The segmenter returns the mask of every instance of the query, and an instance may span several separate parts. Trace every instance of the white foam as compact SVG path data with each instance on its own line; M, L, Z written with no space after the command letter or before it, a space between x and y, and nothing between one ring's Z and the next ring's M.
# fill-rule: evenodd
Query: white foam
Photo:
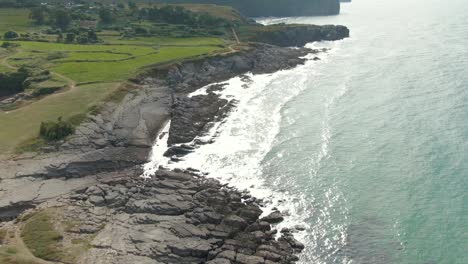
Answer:
M168 162L168 158L163 156L165 152L168 148L169 128L170 129L171 122L169 120L163 128L159 133L153 146L152 151L150 157L150 161L144 165L144 172L142 177L147 179L154 175L161 164L165 164Z
M263 215L267 215L275 208L290 215L276 228L291 227L299 224L310 230L306 220L308 214L302 211L310 201L302 196L273 190L263 176L261 163L273 146L276 137L280 130L281 118L281 109L285 104L300 93L306 87L305 83L313 75L320 76L320 71L314 70L326 62L334 50L325 53L311 54L305 57L311 59L318 56L320 61L310 60L294 69L280 71L273 74L247 75L248 78L236 77L225 82L217 83L224 85L224 90L217 92L223 99L236 100L236 107L226 120L215 124L208 134L196 139L208 142L215 138L213 143L200 146L177 163L172 163L162 155L167 150L167 132L161 139L156 142L150 162L145 165L145 177L151 177L160 165L169 168L194 168L206 173L211 177L242 190L246 189L255 197L264 199ZM324 158L327 154L330 137L329 128L324 120L322 135L323 142L321 151ZM318 42L307 46L311 48L327 48L331 46L336 46L336 42ZM207 93L209 85L201 88L188 96L194 96ZM306 231L295 235L301 242L305 242ZM333 104L335 99L331 99L329 105ZM287 87L278 85L288 83ZM166 127L162 132L170 130Z

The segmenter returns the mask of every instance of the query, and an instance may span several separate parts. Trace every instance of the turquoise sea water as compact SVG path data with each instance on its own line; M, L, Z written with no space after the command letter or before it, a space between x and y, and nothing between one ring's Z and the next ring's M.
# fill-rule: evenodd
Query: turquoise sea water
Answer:
M339 48L319 70L321 75L307 79L305 89L281 108L281 128L270 151L262 162L263 170L262 175L296 195L304 195L310 203L303 206L312 230L305 238L313 246L303 258L306 263L342 263L350 260L354 263L447 263L468 264L468 2L461 0L411 0L357 0L350 4L344 4L342 15L330 17L283 19L286 23L345 24L351 29L351 38L338 44Z
M350 4L344 4L340 16L304 18L262 19L262 23L283 22L287 23L342 24L350 28L352 37L343 41L316 43L311 46L331 48L330 53L317 55L323 60L309 62L295 69L268 75L251 76L251 82L241 78L231 79L223 97L238 100L237 109L221 124L213 129L214 143L202 146L182 161L171 166L196 168L240 188L246 188L268 202L266 210L275 206L288 215L279 227L301 225L307 230L295 234L307 246L301 257L301 263L444 264L468 264L468 1L460 0L355 0Z

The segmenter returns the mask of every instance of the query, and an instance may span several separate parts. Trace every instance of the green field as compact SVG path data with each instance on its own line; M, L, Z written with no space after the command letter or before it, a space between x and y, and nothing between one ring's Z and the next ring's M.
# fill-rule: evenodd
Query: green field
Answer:
M29 19L29 9L20 9L0 8L0 31L1 35L8 30L12 30L20 32L25 32L34 28L34 26Z
M203 46L220 45L225 45L225 41L219 38L209 37L201 37L179 38L174 38L152 37L137 37L130 39L121 39L119 35L114 34L106 32L102 32L104 33L98 34L106 43L110 44L131 45L143 45L174 46L194 46L199 45Z
M191 57L210 54L221 49L219 46L208 46L198 45L200 40L198 38L195 46L167 46L155 47L135 45L77 45L37 42L16 42L21 45L20 52L10 58L7 63L17 66L24 65L37 65L51 70L68 77L74 80L78 83L103 82L123 81L136 74L141 67ZM48 56L58 52L63 52L65 58L53 59L47 60Z
M47 120L57 120L61 115L64 119L84 113L91 107L97 104L117 89L119 83L104 83L100 84L95 84L79 86L69 91L51 95L29 105L10 112L0 112L0 122L2 129L0 129L0 152L3 153L11 151L22 142L28 140L37 136L39 127L41 122Z

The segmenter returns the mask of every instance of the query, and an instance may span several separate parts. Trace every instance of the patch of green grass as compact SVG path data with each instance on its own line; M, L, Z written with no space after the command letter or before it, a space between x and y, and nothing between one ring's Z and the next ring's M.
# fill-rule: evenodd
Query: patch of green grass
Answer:
M131 58L132 54L117 53L109 52L72 52L68 54L68 57L56 60L54 61L59 62L65 62L86 61L93 61L97 60L102 61L110 61L114 60L115 61L127 59Z
M66 86L67 84L66 82L53 78L39 83L37 84L37 88L62 88Z
M110 44L131 45L148 45L171 46L205 46L214 45L212 46L220 45L224 45L225 43L222 39L218 38L208 37L202 37L180 38L175 38L153 37L137 37L130 39L120 39L120 36L116 35L105 35L101 37L105 42Z
M33 255L39 258L52 261L60 261L63 257L63 253L61 249L60 241L62 240L62 235L54 229L52 222L52 218L46 210L41 212L37 213L28 220L26 222L22 230L21 235L22 239Z
M14 70L12 69L7 67L1 64L0 65L0 73L8 72L12 72ZM0 58L1 61L3 59L1 58Z
M53 94L33 103L10 112L0 112L0 122L2 129L0 129L0 153L8 153L14 151L18 145L27 146L31 146L31 144L20 144L31 140L38 136L40 125L42 121L55 120L61 116L66 120L74 116L87 112L90 107L98 104L116 90L119 84L115 83L101 83L99 84L92 84L79 86L70 91Z
M166 46L158 48L154 48L150 46L126 45L74 45L53 43L33 42L19 42L23 51L12 57L9 62L18 66L25 64L30 65L39 65L66 76L74 80L78 83L112 82L125 80L135 75L140 68L154 64L163 63L171 61L179 60L191 57L210 54L221 49L219 46L205 46L201 45L187 46ZM68 52L70 56L62 60L45 62L43 61L51 50L57 52L59 51ZM109 59L116 60L118 61L109 61ZM201 39L197 39L193 41L198 41Z
M169 47L161 48L158 53L149 53L131 60L120 61L116 62L92 62L66 63L60 64L52 68L52 70L69 77L73 79L79 83L92 82L123 81L135 75L140 68L154 64L163 63L206 54L207 55L217 50L219 48L208 46L206 47L203 46L199 47Z
M34 27L34 26L29 19L29 10L27 9L0 8L0 31L1 35L8 30L12 30L20 32L24 32L29 30Z
M40 264L29 257L23 254L19 253L18 252L16 248L8 246L4 247L0 247L0 263L5 264Z
M3 244L4 239L5 239L8 232L6 232L8 231L4 229L0 229L0 245Z
M38 137L35 137L28 140L22 142L17 146L16 147L15 151L16 153L33 152L37 152L42 148L46 146L47 146L47 142L43 139Z

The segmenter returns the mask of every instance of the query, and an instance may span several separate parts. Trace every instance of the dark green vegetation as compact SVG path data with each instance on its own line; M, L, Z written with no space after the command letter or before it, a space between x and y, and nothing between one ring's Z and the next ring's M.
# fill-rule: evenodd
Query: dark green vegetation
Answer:
M201 3L223 5L231 6L240 11L243 15L251 17L274 16L280 17L289 16L299 16L322 15L330 15L339 14L340 10L340 0L155 0L155 2L164 3Z
M28 70L24 67L19 68L16 72L2 73L0 71L0 97L2 96L6 96L17 93L23 91L26 85L25 82L29 75L29 74Z
M4 33L4 39L14 39L19 37L19 34L13 31L8 31Z
M81 44L98 42L96 31L109 30L118 31L122 37L145 36L185 37L196 36L219 36L229 32L230 28L240 22L235 19L241 16L224 16L225 10L217 11L223 7L215 7L194 9L192 4L186 8L182 5L155 5L149 6L132 4L124 5L105 4L85 1L79 4L70 4L63 2L58 2L54 4L32 6L29 13L30 26L50 27L42 31L48 36L56 35L57 42L71 43L76 42ZM37 40L37 36L24 33L9 32L9 36L4 39ZM46 37L42 40L52 40Z
M72 123L67 121L62 120L60 116L57 121L49 121L43 122L41 123L39 135L44 139L48 141L54 141L61 140L74 133L74 127Z

